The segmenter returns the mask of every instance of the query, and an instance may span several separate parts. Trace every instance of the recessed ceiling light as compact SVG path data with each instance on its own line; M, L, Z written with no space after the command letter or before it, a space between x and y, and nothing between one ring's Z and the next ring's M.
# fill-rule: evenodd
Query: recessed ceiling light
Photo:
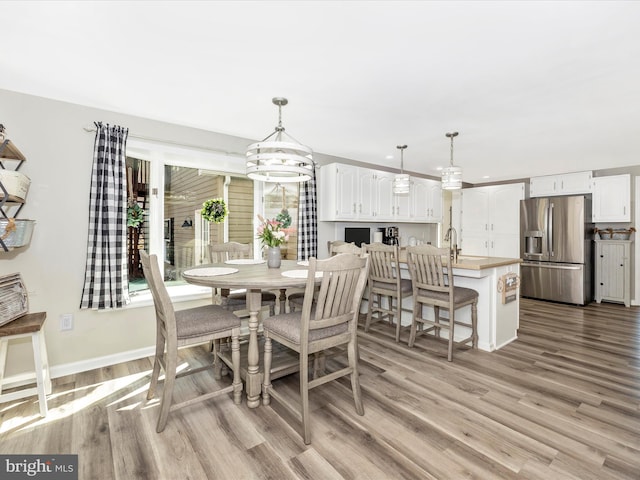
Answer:
M388 155L384 158L387 160L392 160L394 158L393 155Z
M437 172L438 171L440 171L444 168L441 166L440 166L436 167Z
M486 179L490 178L490 175L485 175L481 178Z

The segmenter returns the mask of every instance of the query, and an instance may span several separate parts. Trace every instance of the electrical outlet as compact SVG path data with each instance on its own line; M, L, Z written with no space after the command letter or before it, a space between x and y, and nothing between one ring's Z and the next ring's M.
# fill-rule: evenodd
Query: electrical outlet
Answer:
M63 331L68 331L73 329L73 314L69 313L65 314L61 314L59 318L60 318L60 330Z

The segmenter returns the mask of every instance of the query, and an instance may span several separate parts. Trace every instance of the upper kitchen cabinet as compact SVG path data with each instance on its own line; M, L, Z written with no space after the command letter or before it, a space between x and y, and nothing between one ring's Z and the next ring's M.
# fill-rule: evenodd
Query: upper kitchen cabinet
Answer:
M524 183L516 183L463 189L461 193L462 202L461 223L461 229L459 243L462 249L463 254L468 255L516 258L520 257L520 224L519 220L520 208L520 200L524 199Z
M321 221L349 220L370 221L374 219L377 201L376 182L374 171L353 166L334 163L321 167L320 175L319 217Z
M432 180L416 178L411 179L410 193L406 195L394 195L393 190L394 173L387 172L341 164L333 163L322 167L320 173L319 220L324 221L340 221L411 222L440 222L442 217L442 203L440 183Z
M413 217L416 222L434 223L438 223L442 221L442 195L441 182L433 180L421 178L413 178L411 196L410 200L412 205L412 213Z
M584 171L565 174L534 177L530 178L530 197L538 197L564 195L568 195L587 194L592 192L592 171Z
M623 174L611 176L597 177L593 178L592 217L593 223L604 222L631 222L630 205L630 198L631 174Z

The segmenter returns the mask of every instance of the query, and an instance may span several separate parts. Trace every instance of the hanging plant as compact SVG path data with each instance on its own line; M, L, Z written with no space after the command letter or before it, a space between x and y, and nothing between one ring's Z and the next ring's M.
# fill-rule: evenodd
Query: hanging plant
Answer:
M204 202L201 214L203 218L210 222L217 223L222 223L225 219L229 212L228 211L226 204L224 200L220 198L210 199Z
M139 227L142 223L144 219L143 217L145 212L138 203L133 203L128 206L127 211L127 227Z
M292 219L286 208L281 210L281 212L277 214L276 219L278 221L282 224L282 228L286 228L290 227L292 223Z

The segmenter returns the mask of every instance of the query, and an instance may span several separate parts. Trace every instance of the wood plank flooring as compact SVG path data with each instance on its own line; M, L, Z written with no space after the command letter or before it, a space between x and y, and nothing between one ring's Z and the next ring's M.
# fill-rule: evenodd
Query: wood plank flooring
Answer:
M519 339L495 353L458 349L452 363L446 362L446 344L421 336L412 350L407 347L408 331L403 331L400 345L393 342L394 330L386 324L376 324L368 335L360 331L361 381L366 415L356 415L347 378L312 390L312 445L305 446L298 432L300 427L278 403L252 410L225 396L171 413L165 432L155 433L158 400L145 401L152 359L129 362L55 380L46 421L39 418L36 397L0 405L0 452L28 454L78 453L80 479L464 479L640 479L640 308L605 303L579 307L522 299ZM179 379L176 397L206 390L215 381L209 372ZM182 359L195 367L211 360L205 347L182 354ZM297 395L297 374L277 380L279 389ZM328 362L328 370L344 362L339 356Z

